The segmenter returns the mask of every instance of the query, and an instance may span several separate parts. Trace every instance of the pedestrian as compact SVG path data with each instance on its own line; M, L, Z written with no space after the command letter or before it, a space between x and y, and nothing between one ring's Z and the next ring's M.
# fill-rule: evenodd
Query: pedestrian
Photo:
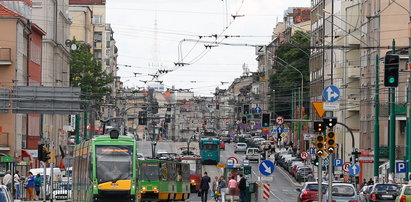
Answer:
M234 198L236 191L238 182L237 184L237 182L234 175L233 175L229 181L228 184L230 199L231 202L234 202Z
M245 202L246 192L246 181L245 177L241 174L240 175L241 178L238 186L240 191L240 202Z
M207 198L209 187L210 189L209 183L211 182L210 178L207 174L207 172L204 172L204 176L201 178L200 185L200 191L201 201L203 202L207 202Z
M27 182L27 183L25 187L26 188L28 200L34 200L34 191L33 193L34 185L35 185L34 182L34 177L32 173L30 172L28 172L27 179L26 178Z
M224 202L225 202L226 198L227 186L227 184L223 175L222 177L221 175L219 183L219 188L221 195L221 201Z
M371 177L369 181L368 180L368 185L373 185L374 183L374 182Z
M36 200L40 200L40 191L42 184L42 180L40 174L38 173L35 178L34 181L36 196Z
M21 183L19 172L20 171L16 170L14 176L14 182L15 194L14 198L17 199L21 198L20 197L20 188L21 186L20 181Z
M3 178L3 185L5 185L7 187L8 191L12 192L11 191L12 179L11 171L9 169L8 171L7 169L6 174Z
M218 201L218 195L216 193L218 190L219 179L216 175L215 178L212 184L212 191L211 196L214 197L215 200Z
M362 187L366 186L367 184L367 180L364 178L363 180Z

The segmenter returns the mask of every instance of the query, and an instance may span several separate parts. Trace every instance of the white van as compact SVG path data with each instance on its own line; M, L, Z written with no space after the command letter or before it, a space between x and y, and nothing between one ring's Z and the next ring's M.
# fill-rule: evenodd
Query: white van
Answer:
M59 169L61 168L53 168L53 181L57 182L58 181L62 181L63 174L65 174ZM41 178L43 178L44 172L44 168L34 168L29 170L35 177L38 174L40 174ZM46 180L49 181L50 181L51 168L46 168Z
M258 161L260 157L259 149L257 148L247 148L246 155L246 159L251 161L252 160Z

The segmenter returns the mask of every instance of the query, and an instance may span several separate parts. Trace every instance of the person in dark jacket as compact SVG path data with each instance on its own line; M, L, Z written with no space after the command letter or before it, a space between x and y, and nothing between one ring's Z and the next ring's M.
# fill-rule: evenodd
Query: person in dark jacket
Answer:
M240 175L241 178L239 182L240 196L240 202L245 202L246 190L246 181L245 177L241 174Z
M207 202L207 197L209 188L210 188L209 184L211 181L210 177L207 174L207 172L204 172L204 176L201 179L200 183L201 201L203 202Z

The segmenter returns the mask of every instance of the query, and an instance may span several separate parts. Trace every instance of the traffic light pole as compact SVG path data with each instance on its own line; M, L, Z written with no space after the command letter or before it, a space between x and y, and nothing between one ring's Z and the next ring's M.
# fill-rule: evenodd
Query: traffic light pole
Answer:
M321 202L322 200L322 165L323 160L321 156L319 156L319 160L318 173L318 202Z
M390 164L389 173L389 181L392 182L394 181L395 173L394 175L395 167L395 130L396 132L395 119L396 115L395 108L395 87L391 88L391 89L390 116L390 129L389 148L389 166ZM396 54L395 45L395 41L393 38L392 45L392 54Z
M376 64L376 71L375 90L375 107L374 105L375 111L374 131L374 180L377 184L378 180L379 170L379 150L380 144L379 129L379 56L377 53L375 62ZM408 130L408 125L407 128Z
M408 80L409 82L407 89L407 111L408 109L407 117L407 121L406 130L407 128L406 135L407 133L406 138L407 143L406 146L406 157L407 157L405 162L407 162L407 168L408 168L406 172L405 180L408 181L410 180L409 175L409 170L411 167L411 127L410 129L411 125L411 72ZM410 32L409 40L409 44L410 46L408 50L409 54L408 63L408 68L410 68L411 64L411 34ZM411 13L410 16L410 21L408 26L411 27ZM411 0L410 2L410 7L411 5Z

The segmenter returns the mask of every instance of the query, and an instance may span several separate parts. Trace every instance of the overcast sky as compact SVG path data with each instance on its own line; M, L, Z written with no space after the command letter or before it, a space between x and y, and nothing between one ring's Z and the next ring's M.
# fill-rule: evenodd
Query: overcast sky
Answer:
M174 71L163 75L157 79L164 82L166 88L170 88L174 85L178 89L190 89L198 95L211 96L217 86L221 88L227 88L227 84L222 85L222 82L231 82L243 73L243 63L247 64L251 71L257 71L257 62L254 48L245 46L230 46L220 45L207 50L202 42L197 42L200 36L208 36L216 34L221 36L217 41L232 44L241 44L264 45L269 43L273 29L277 21L282 21L285 10L289 7L310 7L310 0L162 0L108 0L107 5L107 23L111 24L114 31L114 35L119 52L118 62L120 69L118 73L125 85L131 87L145 87L144 81L151 81L152 77L146 75L155 73L158 69ZM179 59L179 42L185 39L192 40L183 42L181 47L183 60ZM176 62L191 63L183 67L174 67ZM215 38L205 37L200 40L214 42ZM234 21L231 16L236 14L244 17L237 17ZM241 36L224 38L224 35ZM157 26L154 24L157 17Z

